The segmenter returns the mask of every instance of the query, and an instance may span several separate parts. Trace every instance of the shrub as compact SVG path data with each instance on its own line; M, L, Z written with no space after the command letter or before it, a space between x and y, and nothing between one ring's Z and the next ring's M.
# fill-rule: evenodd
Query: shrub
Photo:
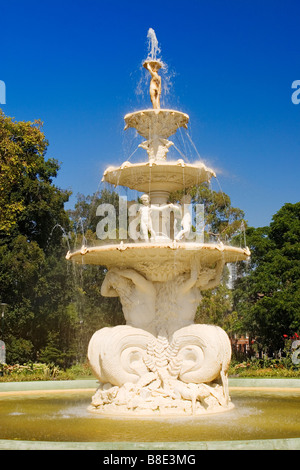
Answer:
M18 364L11 365L5 364L0 364L0 381L4 382L13 381L28 381L51 380L58 380L70 378L74 378L71 374L63 371L57 366L53 364L35 363L30 362L22 365Z

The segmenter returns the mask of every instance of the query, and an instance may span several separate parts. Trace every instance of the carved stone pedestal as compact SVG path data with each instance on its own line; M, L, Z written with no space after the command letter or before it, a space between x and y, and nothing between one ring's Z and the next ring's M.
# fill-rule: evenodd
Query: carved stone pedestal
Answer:
M133 269L112 269L107 275L102 287L102 294L108 296L119 296L127 324L99 329L91 339L88 350L88 357L93 371L101 384L93 397L89 410L100 413L133 416L164 416L169 415L186 416L220 412L232 408L228 391L228 383L227 372L231 356L231 346L227 334L217 326L193 323L196 310L201 298L197 282L199 278L199 271L192 271L190 275L179 276L173 280L164 282L151 282Z

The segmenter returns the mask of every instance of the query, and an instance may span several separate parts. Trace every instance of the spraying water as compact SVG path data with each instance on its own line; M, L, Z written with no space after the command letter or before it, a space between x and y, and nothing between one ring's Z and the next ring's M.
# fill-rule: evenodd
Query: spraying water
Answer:
M161 52L159 47L158 45L158 41L155 32L152 28L149 28L147 36L148 40L148 48L149 52L148 55L148 59L157 60L157 54L159 54Z
M172 81L175 75L175 71L170 71L167 65L160 56L161 52L155 32L153 28L149 28L147 35L148 43L148 51L147 58L143 60L143 63L149 61L155 61L159 62L161 67L160 71L163 76L163 79L161 85L161 104L165 106L168 104L165 101L171 90L173 85ZM145 74L142 74L136 88L135 92L137 96L144 98L144 92L148 87L149 73Z

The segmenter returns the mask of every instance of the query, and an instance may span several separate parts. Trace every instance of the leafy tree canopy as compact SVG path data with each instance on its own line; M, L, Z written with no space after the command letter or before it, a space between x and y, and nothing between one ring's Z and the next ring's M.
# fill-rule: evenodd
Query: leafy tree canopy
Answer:
M251 251L251 259L246 272L242 270L242 275L236 284L234 293L235 307L242 318L244 326L248 332L255 336L260 346L264 345L271 351L279 350L283 345L283 334L291 335L300 330L300 202L295 204L287 203L273 216L270 226L261 228L249 228L246 233L247 241Z
M52 158L45 160L48 143L41 129L42 125L41 121L27 122L17 122L7 116L0 110L0 205L1 209L0 216L0 233L2 242L13 238L20 234L24 235L28 241L36 241L42 249L46 247L52 228L56 223L67 224L68 220L64 208L64 204L68 199L71 192L62 190L53 185L53 180L57 175L59 168L58 161ZM55 236L51 243L58 240Z

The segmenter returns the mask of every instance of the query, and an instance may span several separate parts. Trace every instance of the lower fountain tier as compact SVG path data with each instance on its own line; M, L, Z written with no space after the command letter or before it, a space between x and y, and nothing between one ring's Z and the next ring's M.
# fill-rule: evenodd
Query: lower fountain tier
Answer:
M248 248L241 248L223 245L223 244L180 243L168 242L170 243L132 243L95 246L93 247L83 247L79 250L72 253L68 252L66 258L75 262L83 264L100 265L105 266L109 269L114 268L131 268L136 270L150 281L159 282L174 280L177 276L191 271L191 266L193 262L198 262L202 270L213 271L216 263L221 262L221 264L230 263L247 260L250 256L250 252ZM203 282L199 281L199 288L203 283L212 287L211 282L209 285L203 278Z
M108 167L104 172L102 181L108 182L116 186L122 186L142 192L149 193L162 190L170 193L174 191L181 190L192 187L195 185L210 181L211 178L216 176L213 170L207 167L202 163L198 163L192 164L186 163L181 159L176 161L157 161L152 163L148 162L136 163L125 162L119 167Z

